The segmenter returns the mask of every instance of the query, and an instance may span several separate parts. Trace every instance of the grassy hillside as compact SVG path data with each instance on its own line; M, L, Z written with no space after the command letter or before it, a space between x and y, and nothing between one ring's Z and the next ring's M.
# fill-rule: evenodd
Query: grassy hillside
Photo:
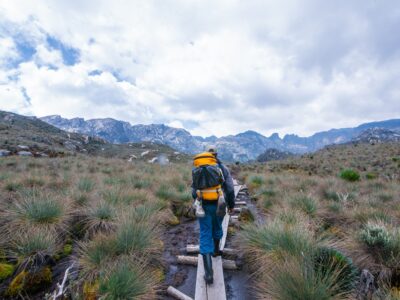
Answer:
M109 157L129 159L133 155L138 160L149 160L163 154L171 161L177 161L186 160L187 156L183 154L179 154L174 150L168 146L150 143L111 144L99 138L90 137L75 133L69 133L48 124L36 118L22 116L8 112L0 111L0 149L10 150L13 155L20 150L18 145L28 146L29 150L36 156L41 156L44 154L53 157L57 156L72 155L80 153L105 157ZM142 152L150 151L146 155L141 156Z
M241 167L240 176L247 184L265 220L265 224L246 226L240 235L238 244L246 254L250 266L258 266L253 270L258 282L258 295L263 299L356 299L400 299L400 144L382 144L376 145L360 144L336 146L299 158ZM366 288L365 283L368 278L373 279L371 286Z
M57 289L55 284L61 282L67 267L72 266L68 293L75 299L95 299L101 296L110 299L154 299L159 285L163 279L164 270L161 262L162 243L160 238L165 227L179 223L177 216L184 214L191 203L190 186L190 168L185 164L178 164L163 166L145 163L129 164L121 160L78 155L74 157L36 159L31 157L12 156L0 159L0 298L27 297L31 299L42 299Z

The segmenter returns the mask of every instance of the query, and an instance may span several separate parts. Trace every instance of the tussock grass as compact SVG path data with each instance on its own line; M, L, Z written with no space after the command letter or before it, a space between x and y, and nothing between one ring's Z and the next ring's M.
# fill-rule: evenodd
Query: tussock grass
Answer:
M145 264L130 261L130 260L126 258L116 264L102 275L100 278L100 284L99 291L102 299L108 299L112 300L123 299L153 299L155 296L155 279L146 272L145 271Z
M18 230L25 230L31 228L32 226L37 227L44 227L53 230L66 230L66 223L69 217L68 204L69 203L60 201L59 197L36 190L25 190L20 196L10 207L1 214L7 221L6 230L12 232Z
M77 297L83 297L84 286L93 288L93 296L114 299L136 294L136 298L150 299L155 298L154 291L161 278L153 275L154 269L160 267L160 259L163 246L160 237L165 224L180 222L172 213L183 214L185 206L191 204L190 186L190 167L183 165L160 166L137 162L127 164L124 160L115 159L93 158L86 156L74 157L43 159L13 157L0 160L0 217L0 260L4 259L27 271L56 266L57 270L65 260L59 258L71 255L79 259L79 275L76 284ZM126 263L129 272L119 272L118 267ZM134 291L136 283L143 287L139 293ZM135 275L136 265L142 273ZM26 290L27 296L34 296L30 291ZM65 244L69 250L64 252Z
M60 245L57 237L51 231L40 229L33 229L17 233L11 241L8 249L11 257L16 259L17 263L21 269L35 270L48 262L47 260L56 254Z
M94 205L89 206L84 209L83 217L83 221L85 228L89 235L92 235L98 232L102 232L104 233L111 232L114 228L115 230L117 213L115 208L107 202L103 201L100 201Z

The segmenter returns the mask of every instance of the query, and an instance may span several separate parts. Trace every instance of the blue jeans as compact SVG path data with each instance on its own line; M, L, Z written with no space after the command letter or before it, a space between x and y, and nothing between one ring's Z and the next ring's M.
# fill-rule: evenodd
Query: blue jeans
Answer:
M224 217L216 216L217 205L217 201L214 203L203 203L203 208L205 212L205 216L202 218L198 218L200 226L200 254L212 254L214 251L214 244L213 239L221 239L223 235L222 226L222 222Z

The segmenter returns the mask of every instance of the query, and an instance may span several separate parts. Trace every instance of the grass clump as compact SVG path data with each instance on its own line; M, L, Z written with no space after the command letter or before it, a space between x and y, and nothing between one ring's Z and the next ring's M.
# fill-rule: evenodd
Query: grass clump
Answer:
M239 234L243 246L248 254L257 256L261 253L268 255L272 254L277 255L280 257L285 257L285 255L301 255L301 253L309 253L313 243L313 238L311 232L301 226L286 226L286 224L276 219L274 222L261 226L251 224L244 227L243 231Z
M81 178L78 183L78 190L82 192L88 193L92 191L94 187L95 183L89 178Z
M10 255L17 260L19 266L23 269L28 269L35 270L47 263L49 258L53 257L58 252L59 245L57 237L48 230L38 229L31 230L19 233L13 240L10 246Z
M311 216L315 216L316 213L318 208L316 200L308 196L300 196L292 199L291 202L292 206L299 209L305 213Z
M123 299L149 299L148 297L152 298L155 295L150 295L152 289L150 287L154 286L153 279L144 272L144 268L140 264L123 260L115 265L113 268L100 278L99 292L102 299L108 299L112 300Z
M98 276L103 268L108 268L111 262L115 259L116 255L115 243L113 239L104 235L97 235L94 239L88 242L79 244L78 253L80 258L79 261L80 265L82 266L80 276L85 280L91 282L95 281Z
M341 171L339 175L340 177L341 178L347 181L352 182L358 181L360 178L360 174L356 171L352 169L346 169L342 171Z
M253 189L261 187L265 182L265 178L263 176L259 175L252 175L248 177L247 182L248 186Z
M90 235L94 234L98 232L105 232L103 233L111 232L115 227L116 212L114 207L109 203L104 201L100 201L95 205L88 206L85 211L84 216L83 222L86 229Z
M307 260L295 259L288 259L274 269L274 273L267 273L260 286L259 293L264 296L267 295L273 299L284 300L302 299L315 300L348 299L352 291L342 292L337 291L340 287L337 280L341 275L341 270L331 266L328 271L324 272L317 268Z
M126 254L133 253L145 255L158 250L155 241L156 231L154 226L147 222L124 221L117 230L115 234L115 242L116 250L118 254Z

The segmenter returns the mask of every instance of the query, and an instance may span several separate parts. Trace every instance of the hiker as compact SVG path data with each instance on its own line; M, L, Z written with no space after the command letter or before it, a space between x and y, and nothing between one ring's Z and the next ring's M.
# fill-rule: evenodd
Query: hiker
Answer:
M234 184L230 172L226 166L221 163L217 156L218 154L215 146L209 146L206 152L196 155L194 159L194 167L192 173L192 195L199 210L196 214L198 217L200 228L200 254L202 254L205 273L204 278L207 284L213 284L213 272L211 255L214 257L223 255L220 249L220 241L223 235L222 223L227 207L229 214L233 213L234 203L235 199L234 192Z

